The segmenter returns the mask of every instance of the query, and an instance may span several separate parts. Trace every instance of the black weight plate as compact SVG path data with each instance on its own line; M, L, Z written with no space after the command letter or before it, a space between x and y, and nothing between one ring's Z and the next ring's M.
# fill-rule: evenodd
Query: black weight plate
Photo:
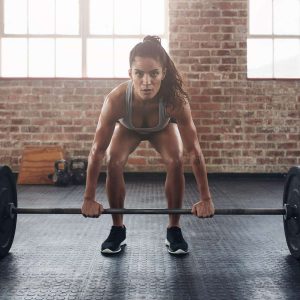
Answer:
M284 228L286 240L289 249L293 257L299 260L300 258L300 166L292 167L289 171L287 175L286 183L285 183L283 199L283 204L287 204L291 206L297 206L298 212L298 216L291 218L287 220L284 219Z
M15 181L14 176L11 170L8 166L0 166L0 259L7 255L12 245L15 233L16 227L17 218L17 214L11 217L8 210L8 204L13 203L17 208L17 196L16 185Z

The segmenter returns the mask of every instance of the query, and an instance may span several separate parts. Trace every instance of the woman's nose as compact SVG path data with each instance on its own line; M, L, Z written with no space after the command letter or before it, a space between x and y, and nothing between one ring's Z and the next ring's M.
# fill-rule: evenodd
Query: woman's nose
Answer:
M144 74L143 79L143 84L147 85L151 83L151 78L148 74Z

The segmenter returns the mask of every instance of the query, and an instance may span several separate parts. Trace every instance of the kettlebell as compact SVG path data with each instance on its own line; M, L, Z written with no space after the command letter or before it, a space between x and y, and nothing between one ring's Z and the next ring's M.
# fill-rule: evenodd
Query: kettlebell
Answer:
M68 185L70 181L70 177L68 163L66 160L62 159L63 160L59 160L55 161L54 172L53 177L52 175L52 180L56 186L66 186Z
M70 163L70 171L72 183L75 185L81 185L85 184L86 180L87 164L87 160L78 158L76 159L72 159Z

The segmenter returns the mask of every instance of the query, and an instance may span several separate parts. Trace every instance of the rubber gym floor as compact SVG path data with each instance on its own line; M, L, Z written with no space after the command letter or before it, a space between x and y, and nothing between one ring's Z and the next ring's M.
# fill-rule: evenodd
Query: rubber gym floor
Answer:
M186 215L181 217L181 224L184 236L189 244L190 253L182 258L169 255L164 244L168 215L126 215L124 221L127 228L127 246L119 256L101 256L100 249L101 244L108 234L111 226L111 216L105 214L98 219L86 219L79 215L18 215L17 229L14 242L9 255L0 261L0 300L23 299L67 299L71 300L96 299L140 300L145 299L176 299L180 300L197 299L300 299L300 262L291 257L285 241L282 216L218 216L205 220ZM280 208L282 204L284 177L276 176L269 177L261 176L210 176L209 181L216 208ZM81 207L82 198L84 186L72 186L64 187L23 185L18 187L19 207ZM147 176L126 176L126 208L167 208L164 193L164 174ZM199 199L194 178L187 175L184 208L188 208ZM102 179L97 191L97 196L107 209L108 204Z

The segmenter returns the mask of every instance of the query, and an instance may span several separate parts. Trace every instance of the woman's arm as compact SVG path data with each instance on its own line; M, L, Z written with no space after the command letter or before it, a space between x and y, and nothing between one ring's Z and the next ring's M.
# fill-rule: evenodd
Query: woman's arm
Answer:
M114 130L116 122L123 116L124 110L123 95L124 97L123 88L120 88L119 91L114 91L106 98L101 111L98 122L94 138L88 159L87 177L82 210L82 215L89 217L98 217L103 210L102 205L96 202L95 198L98 179L102 163L106 150L110 143Z
M214 214L214 208L209 188L207 174L206 166L203 154L200 145L197 134L196 128L192 119L190 107L188 103L185 103L181 108L176 110L173 115L176 119L182 140L185 148L190 158L193 171L201 197L200 196L200 201L195 204L192 211L194 214L200 217L208 217Z

